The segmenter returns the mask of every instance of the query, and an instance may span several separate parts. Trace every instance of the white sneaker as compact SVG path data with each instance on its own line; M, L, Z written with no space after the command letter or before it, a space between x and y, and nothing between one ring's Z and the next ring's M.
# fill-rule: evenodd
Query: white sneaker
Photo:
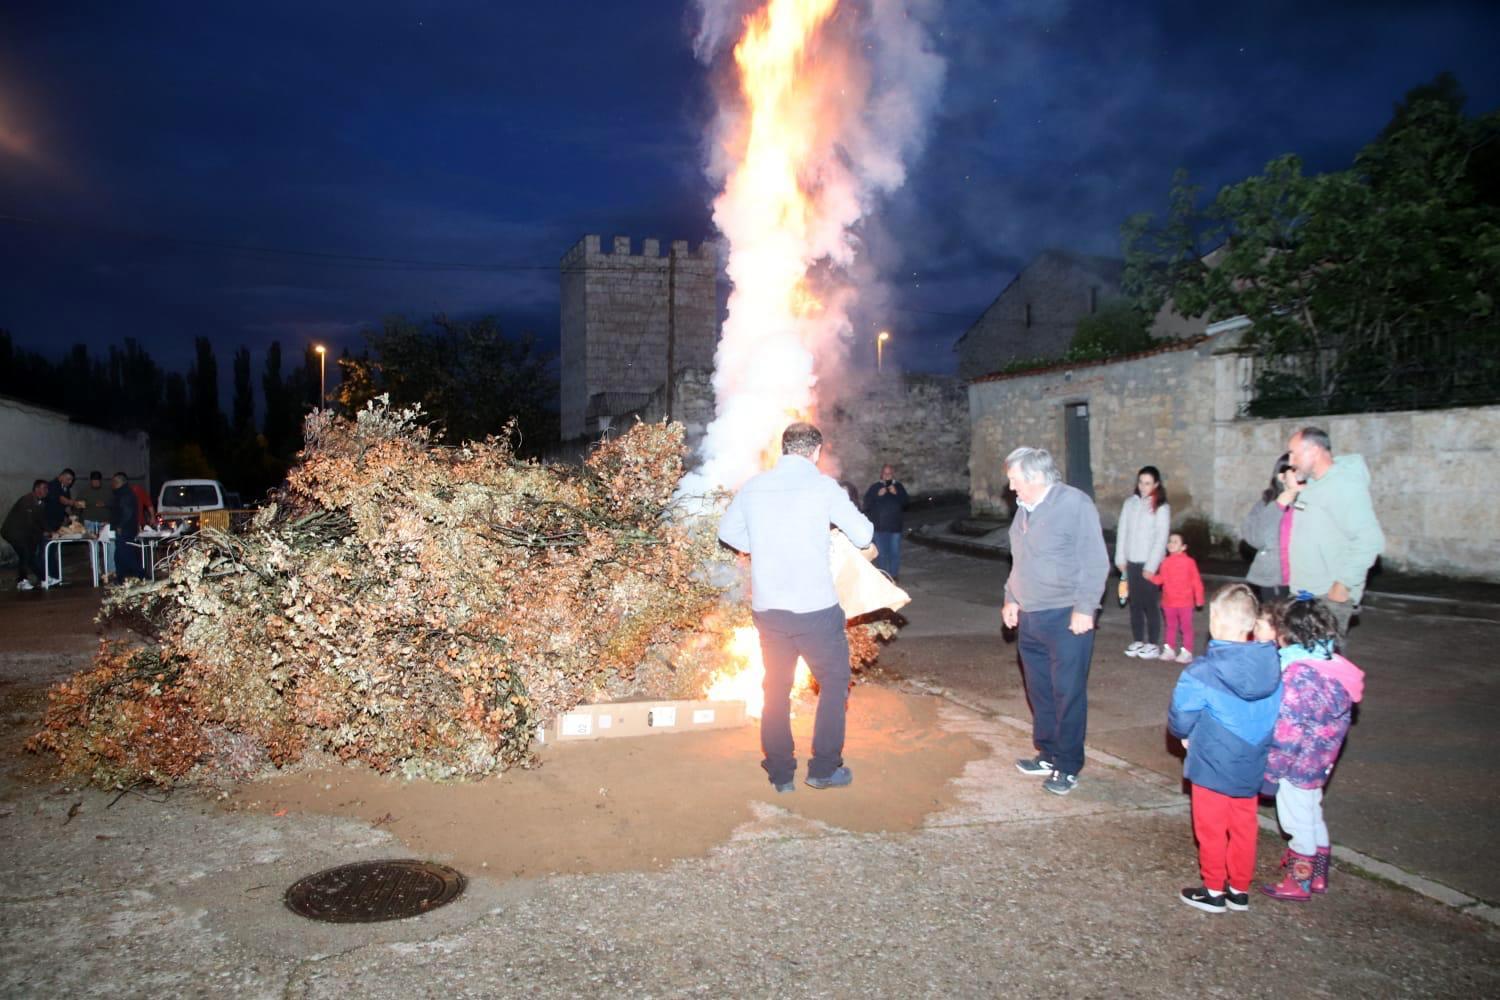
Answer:
M1145 659L1149 659L1158 658L1159 650L1156 645L1148 643L1143 643L1139 651L1135 654L1138 658Z
M1179 664L1186 664L1192 662L1194 655L1189 648L1183 646L1180 650L1176 659Z
M1130 644L1124 651L1124 655L1131 657L1137 657L1141 655L1141 651L1146 644L1142 642L1137 641Z
M34 589L34 586L26 579L20 579L17 584L17 590L22 591L29 591Z
M1170 645L1163 645L1157 657L1162 660L1175 660L1176 653Z

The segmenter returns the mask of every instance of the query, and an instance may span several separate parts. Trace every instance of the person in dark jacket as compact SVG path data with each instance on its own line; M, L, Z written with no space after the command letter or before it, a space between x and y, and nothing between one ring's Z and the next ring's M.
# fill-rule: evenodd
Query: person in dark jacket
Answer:
M70 514L87 506L83 501L76 501L72 498L71 489L76 478L75 471L66 467L55 479L47 483L44 508L44 518L45 530L50 533L55 532L66 523Z
M1192 824L1198 844L1202 885L1181 890L1182 902L1210 913L1248 909L1248 890L1252 881L1258 828L1257 803L1282 697L1280 662L1275 643L1249 641L1260 609L1252 590L1241 582L1220 587L1210 606L1210 641L1207 651L1183 672L1174 691L1168 717L1168 729L1188 748L1184 775L1191 784Z
M139 515L137 498L128 483L127 476L122 472L116 472L112 478L113 491L110 512L110 524L115 536L117 574L122 579L129 577L142 578L146 575L141 562L142 556L141 551L135 544L139 529Z
M17 590L31 590L45 579L40 556L45 536L44 507L48 489L47 480L36 479L31 491L17 500L0 526L0 536L15 549L18 559Z
M896 468L887 463L881 470L881 480L869 486L864 499L864 512L874 525L874 542L879 552L873 564L894 579L899 579L902 535L904 519L904 508L909 498L903 483L896 479Z

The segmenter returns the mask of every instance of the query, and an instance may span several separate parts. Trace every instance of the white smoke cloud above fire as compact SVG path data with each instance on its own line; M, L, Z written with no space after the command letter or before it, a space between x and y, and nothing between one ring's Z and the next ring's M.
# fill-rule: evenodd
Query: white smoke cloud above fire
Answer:
M939 8L936 0L698 0L700 19L693 50L702 63L719 71L717 109L705 169L718 190L713 217L724 241L731 298L715 365L716 418L708 427L697 472L683 481L685 495L736 487L766 466L778 450L780 431L793 419L815 419L848 369L853 310L873 278L861 259L861 223L877 208L882 197L905 183L908 167L921 150L943 81L944 62L933 50L931 31Z

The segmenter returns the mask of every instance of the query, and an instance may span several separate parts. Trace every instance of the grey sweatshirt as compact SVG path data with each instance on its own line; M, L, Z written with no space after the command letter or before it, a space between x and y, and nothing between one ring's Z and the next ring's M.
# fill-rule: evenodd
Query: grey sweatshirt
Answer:
M1094 502L1080 490L1062 483L1054 483L1032 513L1019 507L1008 531L1013 565L1005 586L1005 601L1018 604L1022 611L1033 612L1069 607L1077 613L1092 615L1098 609L1111 565Z

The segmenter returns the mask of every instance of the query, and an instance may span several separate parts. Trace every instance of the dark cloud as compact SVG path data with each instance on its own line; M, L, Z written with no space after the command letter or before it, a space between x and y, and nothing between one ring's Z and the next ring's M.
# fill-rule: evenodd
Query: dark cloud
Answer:
M690 49L695 22L685 3L637 2L513 6L483 2L326 4L58 4L15 0L0 7L0 212L46 220L47 226L0 225L0 322L22 345L51 351L80 340L100 347L134 335L166 363L185 366L192 336L211 336L222 360L241 343L259 355L272 340L358 346L359 332L389 314L499 315L504 326L557 338L556 261L585 232L698 240L710 235L708 186L701 176L710 85ZM1471 92L1471 110L1500 105L1490 48L1500 33L1500 9L1489 3L1258 2L1115 5L1050 0L947 0L935 46L947 61L947 82L925 155L862 233L888 284L894 357L922 369L949 364L951 343L1030 258L1048 245L1111 254L1127 214L1160 208L1174 168L1184 166L1211 192L1294 150L1315 170L1338 169L1380 128L1405 89L1449 68ZM514 267L451 269L226 250L225 243L375 257ZM135 238L124 232L176 235L205 245Z

